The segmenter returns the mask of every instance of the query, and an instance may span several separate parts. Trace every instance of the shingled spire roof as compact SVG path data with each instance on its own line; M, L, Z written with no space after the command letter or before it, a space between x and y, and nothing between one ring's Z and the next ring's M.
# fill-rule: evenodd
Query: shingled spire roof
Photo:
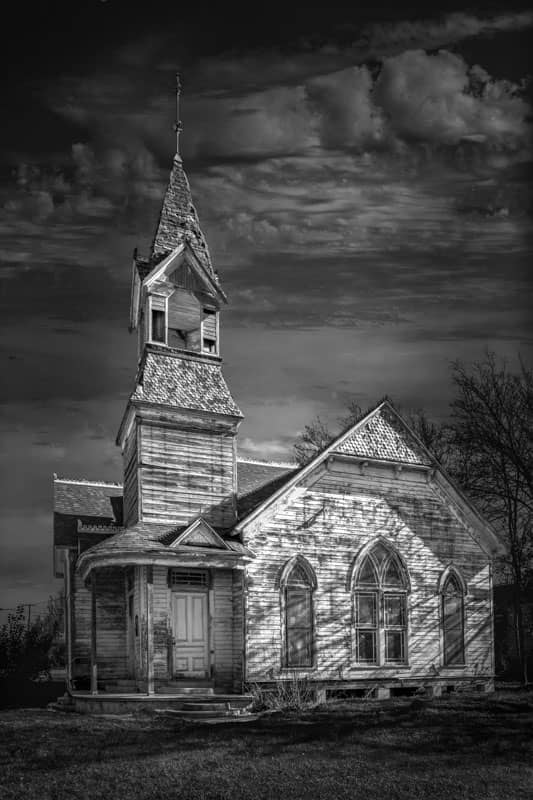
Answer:
M165 195L150 254L150 263L153 267L184 241L188 242L195 255L211 276L216 277L212 265L206 241L202 231L197 213L192 201L190 186L180 156L176 154Z

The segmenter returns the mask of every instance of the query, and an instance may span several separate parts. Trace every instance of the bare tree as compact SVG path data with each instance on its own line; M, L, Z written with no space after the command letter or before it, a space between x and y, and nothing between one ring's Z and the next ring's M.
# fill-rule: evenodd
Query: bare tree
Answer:
M533 556L533 372L521 362L519 371L511 373L505 361L498 363L495 354L488 352L483 361L475 364L470 371L460 362L454 363L452 375L456 390L456 397L451 404L454 458L453 475L500 532L507 546L507 555L504 560L512 576L516 641L524 684L528 681L527 666L526 633L522 602L532 574Z
M294 445L294 450L297 462L301 465L306 464L334 439L340 431L347 429L356 423L370 410L363 412L362 408L354 398L350 398L346 405L346 413L337 420L338 425L337 432L332 432L326 423L318 416L310 423L306 425L303 431L297 438ZM417 409L404 414L407 422L422 442L441 464L445 466L449 463L451 456L451 439L449 426L430 420L423 409ZM384 397L389 403L400 411L399 407L388 397Z
M351 427L362 415L362 409L354 399L350 398L346 405L346 413L337 419L336 432L331 431L327 424L318 416L304 427L303 431L298 435L293 446L297 463L302 466L308 463L338 435L340 431Z

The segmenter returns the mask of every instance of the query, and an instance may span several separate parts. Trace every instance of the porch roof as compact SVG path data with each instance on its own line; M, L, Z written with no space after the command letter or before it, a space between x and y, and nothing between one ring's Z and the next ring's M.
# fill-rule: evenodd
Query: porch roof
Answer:
M166 564L170 566L186 565L191 566L235 567L248 562L254 557L251 551L234 538L227 537L227 530L215 529L223 541L224 547L205 547L186 544L170 546L180 534L191 526L174 526L155 523L142 522L125 529L118 529L114 526L109 526L110 536L84 551L78 559L77 568L82 577L86 577L92 568L113 565L144 564ZM103 527L79 522L78 527L79 534L101 532Z

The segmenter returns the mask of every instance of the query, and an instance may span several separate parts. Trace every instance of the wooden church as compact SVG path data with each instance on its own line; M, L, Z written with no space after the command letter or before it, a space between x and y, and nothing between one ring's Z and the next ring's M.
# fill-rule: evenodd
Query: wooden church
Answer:
M304 467L240 459L237 432L243 416L223 377L219 329L227 299L210 257L179 152L175 156L149 258L133 257L130 328L138 333L138 373L116 437L123 456L123 484L54 477L54 542L56 575L65 582L68 685L73 696L154 698L196 686L215 693L242 693L251 685L304 678L320 692L351 689L381 697L420 687L435 694L467 684L490 689L494 675L491 560L500 547L494 532L446 475L392 406L384 401L336 439Z

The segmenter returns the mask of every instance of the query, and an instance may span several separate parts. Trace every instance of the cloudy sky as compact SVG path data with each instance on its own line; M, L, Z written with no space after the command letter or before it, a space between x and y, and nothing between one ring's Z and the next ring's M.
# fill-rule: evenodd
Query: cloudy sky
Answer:
M82 4L21 6L5 53L0 177L1 363L1 501L0 607L45 599L58 585L52 580L52 474L121 481L121 464L114 440L136 369L135 341L127 332L132 249L148 252L173 155L174 73L182 70L182 153L203 227L230 303L221 323L226 378L246 418L241 428L241 451L248 456L287 460L295 434L316 414L334 423L350 396L365 406L388 394L404 408L422 407L442 419L450 397L449 361L478 359L488 346L502 356L531 358L533 340L530 315L531 125L530 45L533 16L524 4L450 5L336 8L219 10L200 5L184 19L177 6L92 0Z

